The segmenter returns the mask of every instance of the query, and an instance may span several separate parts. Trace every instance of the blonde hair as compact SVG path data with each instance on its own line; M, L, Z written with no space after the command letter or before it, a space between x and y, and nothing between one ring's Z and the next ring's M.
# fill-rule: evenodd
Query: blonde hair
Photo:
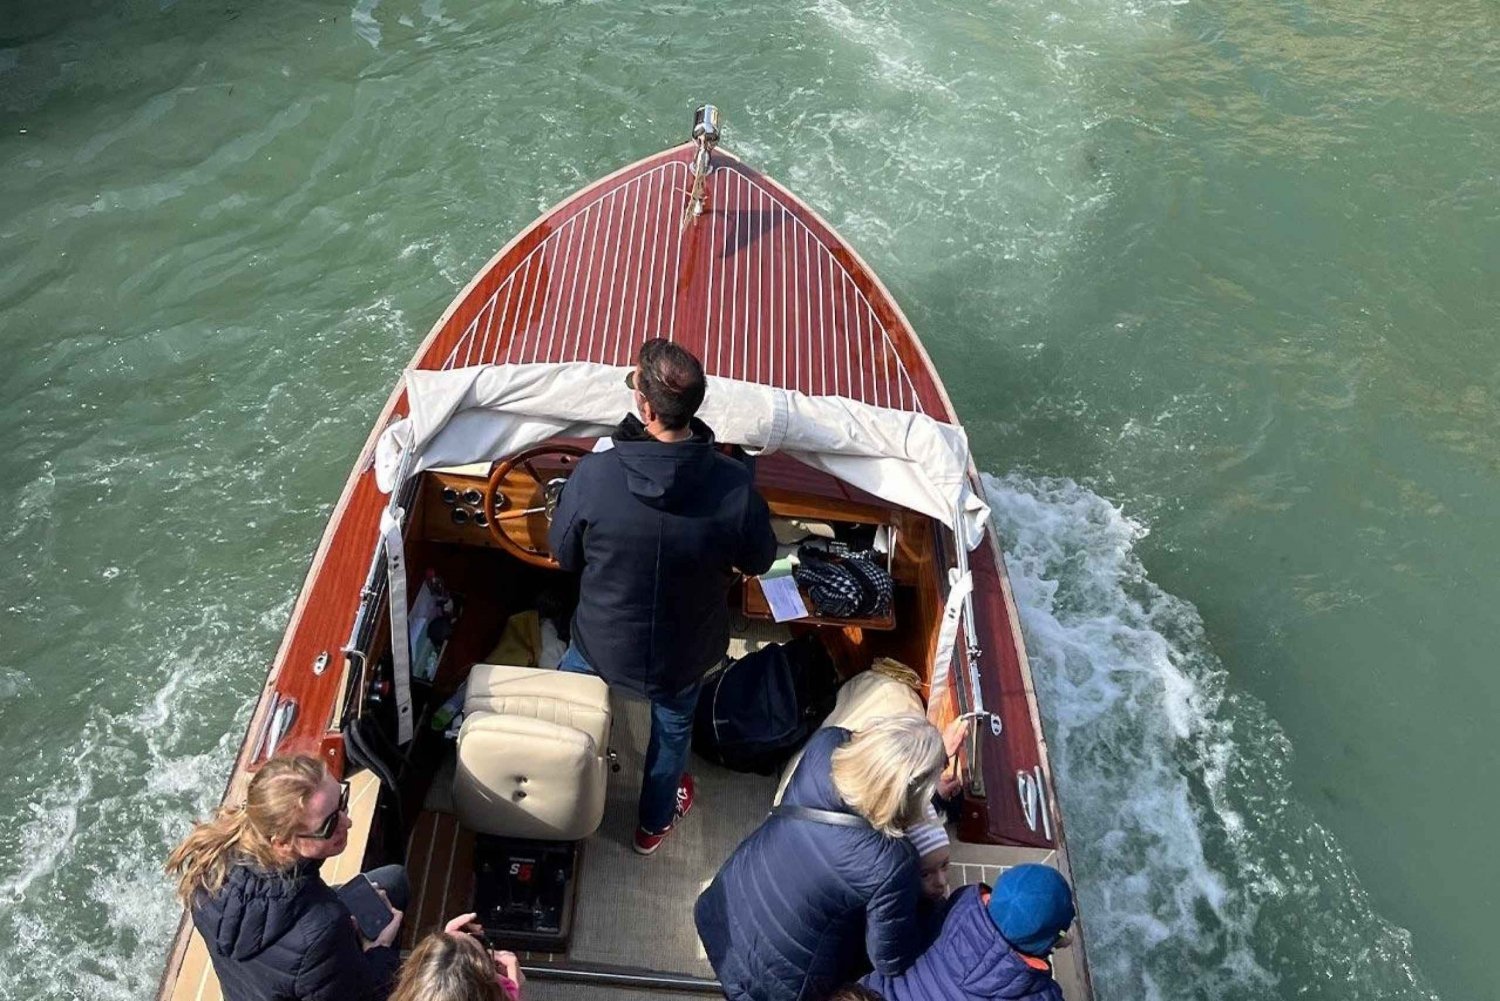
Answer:
M389 1001L494 1001L501 996L494 960L482 944L468 934L450 934L439 931L430 934L417 945L403 965Z
M177 894L185 906L191 907L198 893L214 894L223 884L233 865L249 862L271 872L288 867L289 861L284 850L277 848L273 841L289 841L299 833L306 804L328 774L320 760L309 756L274 757L263 766L250 782L244 805L219 807L209 821L199 822L170 855L164 869L177 878Z
M936 783L947 760L940 732L921 715L908 713L874 719L831 754L832 781L842 800L871 823L874 828L887 836L902 837L904 829L920 821L935 791Z
M888 657L879 657L874 660L869 669L873 673L881 675L896 681L914 690L920 690L922 686L922 679L918 673L903 663Z

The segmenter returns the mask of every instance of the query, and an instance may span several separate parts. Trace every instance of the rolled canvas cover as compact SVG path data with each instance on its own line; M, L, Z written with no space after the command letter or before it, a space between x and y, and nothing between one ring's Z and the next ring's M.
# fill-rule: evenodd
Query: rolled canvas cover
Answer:
M713 428L719 441L741 445L751 452L782 452L889 502L927 514L956 529L971 550L982 538L990 510L971 488L968 476L968 444L964 430L921 414L873 406L841 397L815 396L744 381L709 377L706 398L698 416ZM607 436L634 405L633 394L623 381L630 368L578 362L553 364L490 365L448 370L408 370L405 374L410 415L387 428L378 440L375 468L380 489L391 493L405 461L407 476L432 467L490 461L550 438Z

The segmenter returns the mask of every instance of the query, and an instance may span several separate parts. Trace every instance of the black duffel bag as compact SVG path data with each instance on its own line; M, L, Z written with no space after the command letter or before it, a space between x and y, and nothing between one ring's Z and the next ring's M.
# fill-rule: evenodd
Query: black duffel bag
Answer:
M773 644L728 663L723 669L705 680L696 711L693 742L694 751L708 760L731 770L771 775L800 747L833 708L839 680L831 658L815 635L810 634L783 644Z

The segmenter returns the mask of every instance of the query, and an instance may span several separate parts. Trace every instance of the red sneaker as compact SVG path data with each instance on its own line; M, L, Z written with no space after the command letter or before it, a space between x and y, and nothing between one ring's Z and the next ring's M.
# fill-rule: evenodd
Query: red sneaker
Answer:
M676 822L681 820L693 807L695 796L695 785L691 774L684 773L677 790L673 822L660 832L653 833L648 831L643 827L638 827L635 833L633 847L636 853L649 856L655 852L675 828Z

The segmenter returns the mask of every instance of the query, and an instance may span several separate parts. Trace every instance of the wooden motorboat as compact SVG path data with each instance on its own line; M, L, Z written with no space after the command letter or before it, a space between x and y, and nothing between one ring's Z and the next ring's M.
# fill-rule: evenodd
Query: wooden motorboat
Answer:
M579 191L529 225L486 264L432 327L374 424L322 536L228 781L225 799L238 800L255 769L275 752L311 751L352 783L350 848L324 865L329 883L392 860L406 863L415 887L402 934L405 944L475 904L476 887L493 878L490 841L461 822L450 794L454 744L429 723L496 643L508 619L566 584L546 555L545 484L572 461L568 448L507 432L469 435L421 458L409 428L427 420L430 433L452 415L431 415L430 386L461 380L462 406L480 406L486 379L502 412L520 378L542 373L556 385L610 384L646 338L664 336L693 350L710 376L709 402L732 391L744 407L800 405L826 421L896 425L963 448L958 416L911 325L875 274L831 226L780 184L718 147L717 113L701 108L692 141L633 163ZM954 844L954 882L993 881L1003 867L1035 860L1071 873L1032 681L999 543L985 525L978 474L964 451L953 453L961 498L946 506L886 487L887 479L792 446L770 453L765 440L740 442L767 451L756 463L756 483L777 517L885 528L896 600L879 619L774 622L755 581L733 590L737 650L810 631L824 637L846 675L888 655L920 670L933 721L979 713L962 757L965 791ZM766 814L776 780L695 764L701 807L650 860L629 854L645 725L639 709L616 703L608 744L623 766L610 773L602 827L575 847L568 944L524 951L533 997L622 997L620 989L715 989L691 925L692 900L738 841ZM161 980L159 999L219 997L205 947L184 915ZM420 652L401 639L411 626L407 607L425 583L441 584L455 609L448 635ZM579 429L619 419L629 396L603 398L592 413L553 414L564 446L593 444ZM1057 955L1057 973L1071 1001L1092 997L1082 941ZM781 418L738 413L748 440ZM391 581L400 600L392 627Z

